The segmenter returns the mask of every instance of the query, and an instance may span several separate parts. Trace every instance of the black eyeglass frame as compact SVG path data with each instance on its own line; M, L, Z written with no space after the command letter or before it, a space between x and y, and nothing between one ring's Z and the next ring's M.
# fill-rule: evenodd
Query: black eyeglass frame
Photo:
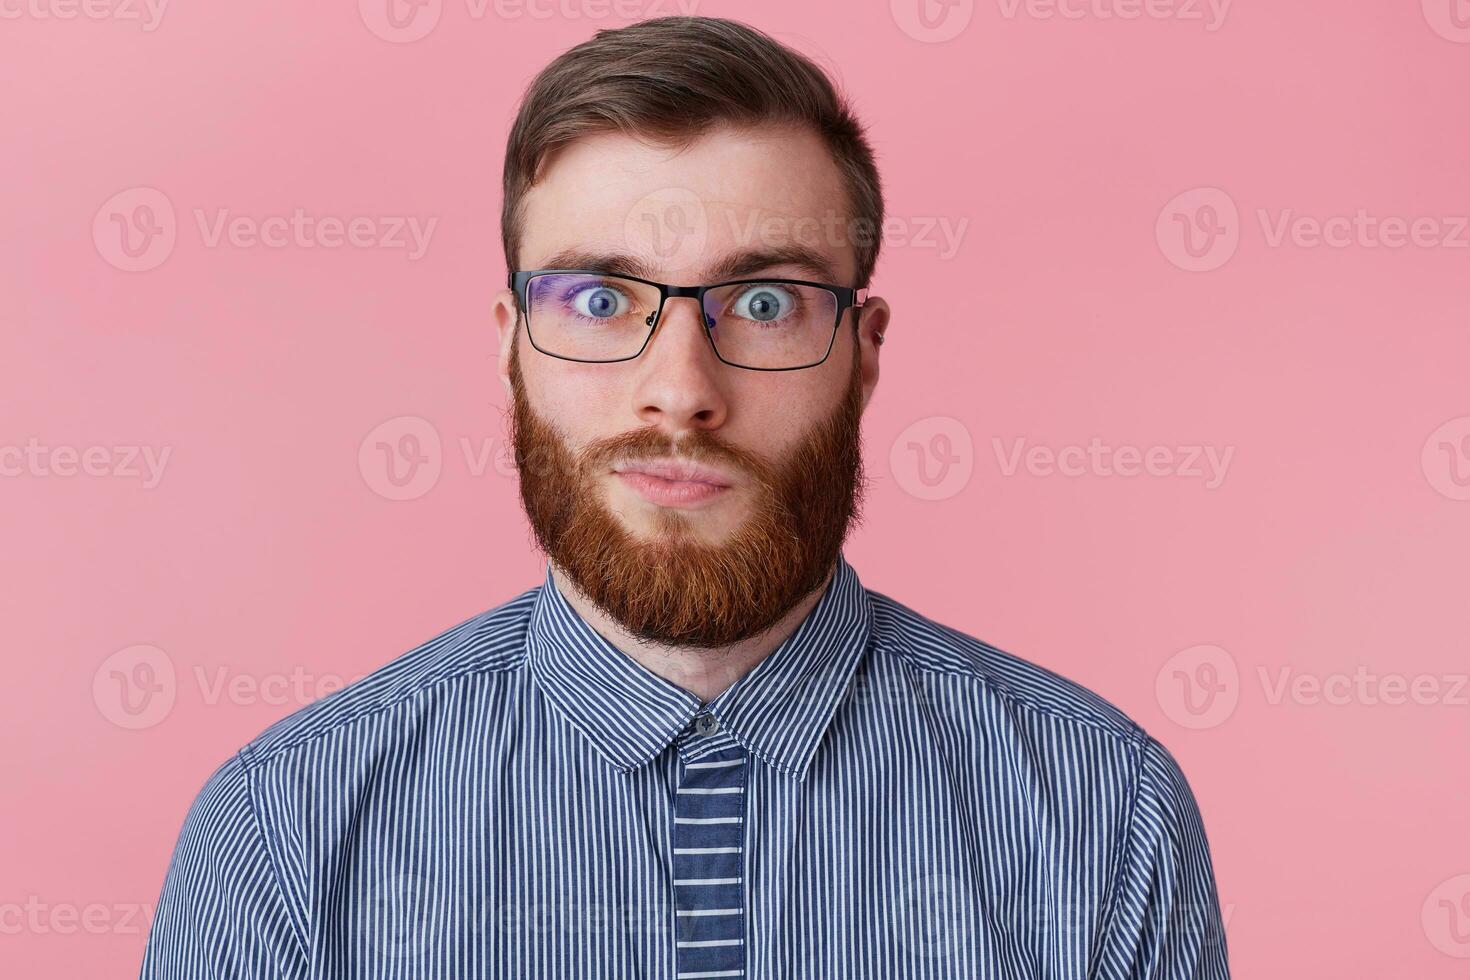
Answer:
M849 309L860 311L866 302L869 289L842 286L806 280L770 277L736 279L706 285L680 286L662 283L632 275L583 269L536 269L510 271L507 284L514 292L521 314L525 317L528 337L533 347L541 353L560 359L582 363L617 363L636 359L645 351L661 320L664 307L668 298L689 297L697 300L706 336L716 356L722 363L747 370L768 371L793 371L819 366L829 358L844 315ZM710 334L711 327L704 312L703 302L706 293L717 288L746 284L779 284L798 285L825 289L834 295L837 307L829 344L820 360L802 365L775 368L750 366L726 360L720 353ZM536 343L529 313L528 285L532 279L544 275L584 275L627 280L658 288L660 295L658 307L650 317L649 331L638 351L628 357L611 359L581 359L553 353L542 348ZM855 330L858 321L854 318Z

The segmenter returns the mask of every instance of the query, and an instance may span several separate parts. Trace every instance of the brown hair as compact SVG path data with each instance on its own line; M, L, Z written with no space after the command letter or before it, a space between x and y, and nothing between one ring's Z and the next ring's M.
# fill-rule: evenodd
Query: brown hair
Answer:
M524 196L541 175L539 170L551 152L587 135L613 130L673 148L687 146L715 123L746 125L770 122L808 126L824 138L845 184L857 270L856 286L868 287L878 256L884 211L879 175L863 127L825 73L810 59L748 25L724 18L669 16L597 32L594 37L564 52L538 74L526 91L508 139L503 176L502 240L509 268L518 268Z

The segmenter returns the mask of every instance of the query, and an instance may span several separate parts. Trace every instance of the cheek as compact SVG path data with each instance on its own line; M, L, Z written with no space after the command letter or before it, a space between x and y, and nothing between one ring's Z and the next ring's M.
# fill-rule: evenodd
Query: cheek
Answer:
M810 432L813 426L831 414L842 391L815 375L810 384L797 385L775 373L757 377L752 385L732 394L731 422L723 437L765 455L772 460L781 458Z
M566 369L545 373L531 388L532 405L544 419L557 425L576 447L636 427L637 419L630 416L628 395L593 365L568 364Z

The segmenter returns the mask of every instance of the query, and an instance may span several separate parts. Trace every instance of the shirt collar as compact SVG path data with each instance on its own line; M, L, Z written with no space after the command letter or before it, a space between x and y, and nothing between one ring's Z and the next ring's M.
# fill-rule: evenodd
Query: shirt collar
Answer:
M811 612L776 649L707 706L736 741L771 766L802 781L832 717L852 680L871 633L872 616L867 594L851 564L839 553L833 577ZM544 585L539 588L528 625L527 656L531 674L552 704L607 762L626 773L658 757L704 706L698 697L653 673L603 638L577 613L557 587L548 560Z

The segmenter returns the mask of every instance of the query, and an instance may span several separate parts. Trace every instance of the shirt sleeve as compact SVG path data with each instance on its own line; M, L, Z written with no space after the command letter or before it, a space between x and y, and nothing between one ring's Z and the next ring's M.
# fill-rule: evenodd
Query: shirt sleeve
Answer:
M189 809L168 868L143 959L140 980L297 980L307 975L304 948L289 912L252 797L248 774L238 753L212 773Z
M1111 914L1106 927L1096 976L1110 980L1229 980L1227 952L1210 852L1197 803L1173 755L1151 738L1145 739L1139 777L1129 819L1128 841L1114 888Z

